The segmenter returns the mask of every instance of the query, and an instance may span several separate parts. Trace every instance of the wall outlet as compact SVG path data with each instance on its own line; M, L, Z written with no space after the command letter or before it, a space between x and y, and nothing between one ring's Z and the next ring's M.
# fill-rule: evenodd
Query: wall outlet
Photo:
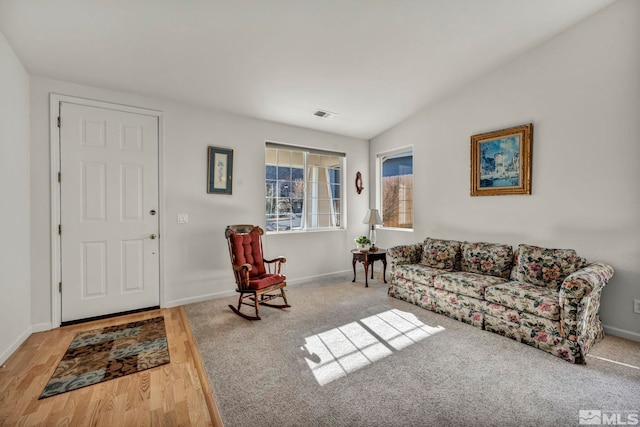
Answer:
M634 313L636 313L640 314L640 300L638 299L634 299Z
M177 214L177 223L180 224L187 224L189 221L189 214L185 214Z

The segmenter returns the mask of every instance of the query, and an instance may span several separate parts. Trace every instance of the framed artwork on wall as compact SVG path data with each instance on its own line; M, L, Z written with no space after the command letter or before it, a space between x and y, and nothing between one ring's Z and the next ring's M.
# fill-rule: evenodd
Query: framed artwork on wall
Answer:
M208 149L208 162L207 185L207 193L214 194L232 194L232 181L233 159L233 150L209 146Z
M515 194L531 194L531 170L533 123L471 136L471 185L470 196L510 195Z

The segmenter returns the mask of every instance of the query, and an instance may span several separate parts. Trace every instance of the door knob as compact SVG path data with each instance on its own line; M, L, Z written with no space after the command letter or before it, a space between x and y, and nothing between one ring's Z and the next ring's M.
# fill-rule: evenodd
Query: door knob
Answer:
M150 213L150 215L156 215L156 210L152 210L148 213Z
M151 239L153 240L157 238L157 235L155 234L151 234L150 236L150 240Z

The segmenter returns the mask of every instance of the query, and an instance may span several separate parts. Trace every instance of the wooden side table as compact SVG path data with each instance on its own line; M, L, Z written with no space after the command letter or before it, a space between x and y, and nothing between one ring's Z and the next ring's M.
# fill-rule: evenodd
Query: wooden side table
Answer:
M386 278L386 269L387 265L386 256L386 249L378 248L376 251L362 251L355 249L351 250L353 257L352 261L354 276L352 282L356 282L356 262L363 262L365 273L365 287L368 287L368 274L369 266L373 264L377 259L383 262L383 277L384 283L387 283ZM371 269L371 279L373 279L373 266Z

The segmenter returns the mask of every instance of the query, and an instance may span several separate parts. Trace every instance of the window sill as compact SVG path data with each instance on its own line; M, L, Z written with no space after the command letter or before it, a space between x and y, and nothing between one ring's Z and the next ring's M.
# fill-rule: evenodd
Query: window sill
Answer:
M317 233L326 232L336 232L345 231L345 228L321 228L317 229L296 230L276 231L265 231L265 235L276 235L297 234Z
M380 231L394 231L409 232L413 232L414 230L413 228L409 228L389 227L380 227L376 229Z

